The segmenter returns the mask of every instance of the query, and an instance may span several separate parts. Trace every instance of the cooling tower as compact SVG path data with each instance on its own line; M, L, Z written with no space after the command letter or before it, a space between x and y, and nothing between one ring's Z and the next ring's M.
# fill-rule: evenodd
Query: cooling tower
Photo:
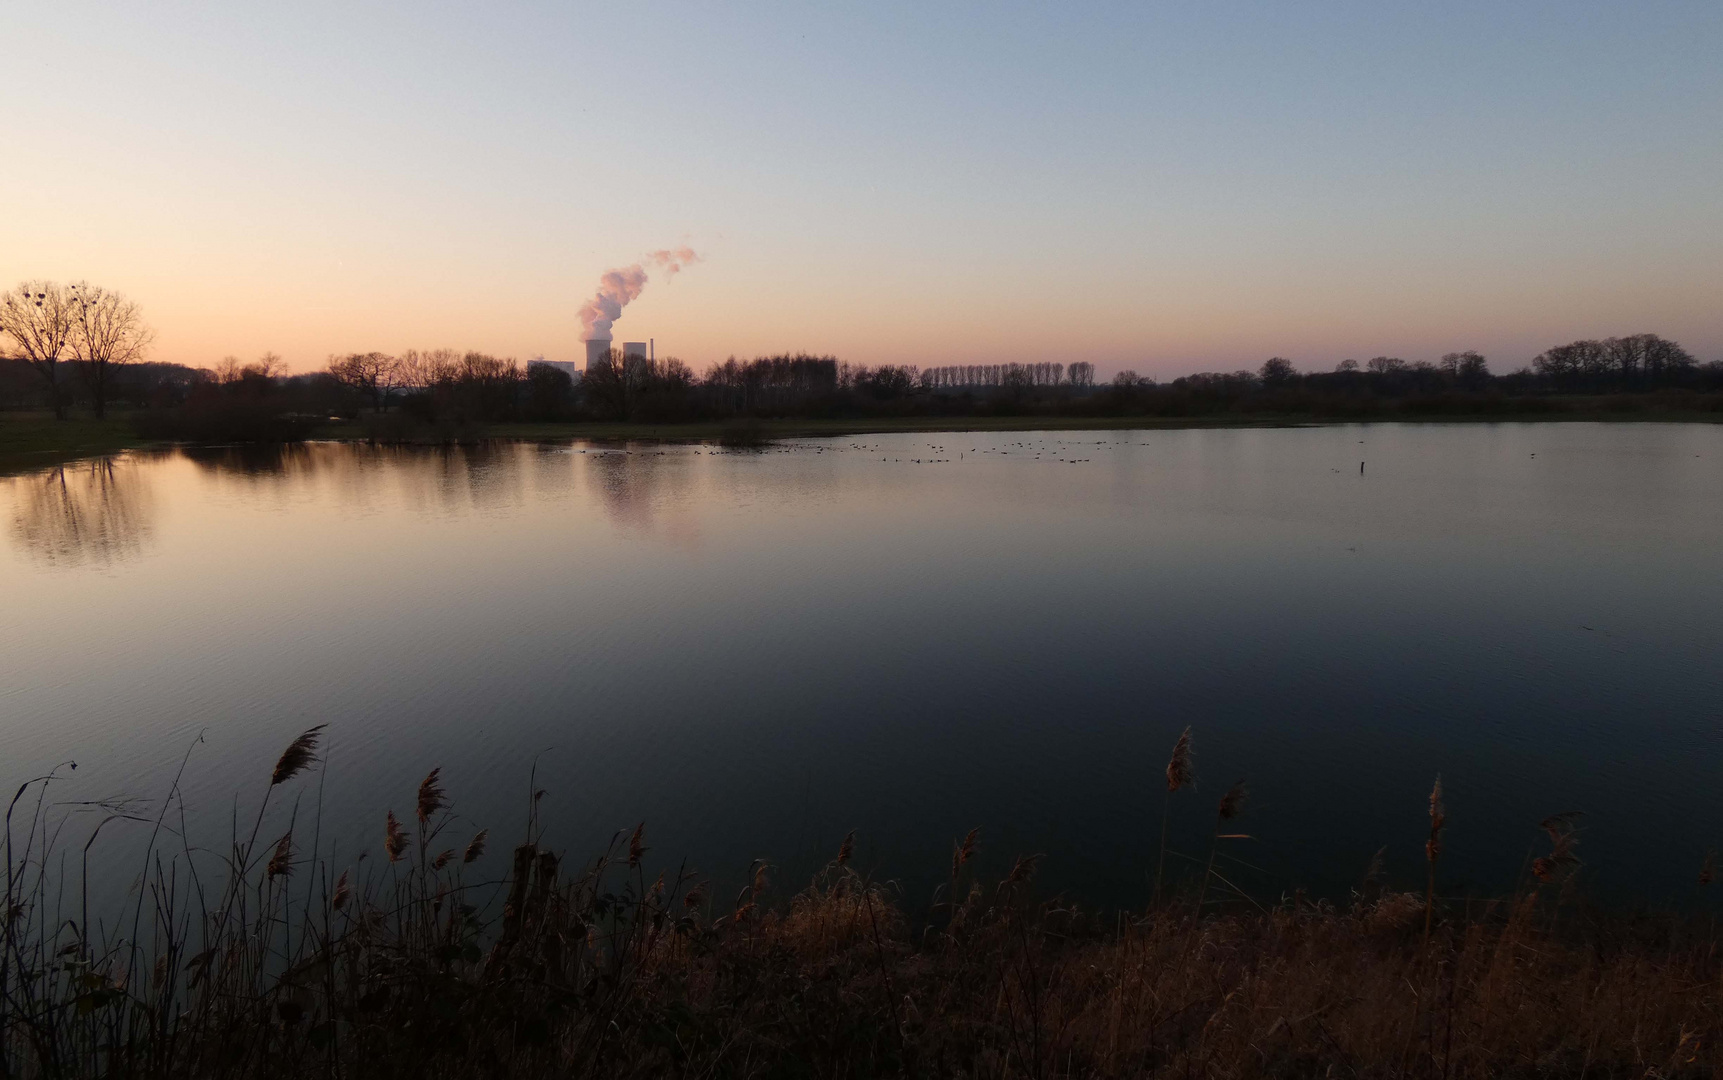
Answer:
M625 360L632 357L644 360L648 358L648 344L643 342L624 342L621 347L622 355Z
M586 352L586 365L589 370L595 363L602 363L608 360L608 355L613 342L609 339L589 340L585 342Z

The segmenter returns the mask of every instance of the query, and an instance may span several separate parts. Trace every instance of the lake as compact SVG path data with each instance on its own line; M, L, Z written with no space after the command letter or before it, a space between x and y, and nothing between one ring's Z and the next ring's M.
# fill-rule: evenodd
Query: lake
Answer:
M857 830L857 865L903 882L913 903L944 874L954 838L979 825L985 870L1000 873L1014 854L1044 852L1040 883L1096 905L1141 903L1153 877L1169 750L1186 724L1193 728L1199 786L1172 798L1174 849L1204 858L1218 798L1238 778L1251 788L1228 875L1265 902L1297 888L1343 897L1382 846L1392 881L1421 888L1427 793L1440 772L1449 804L1443 891L1502 893L1545 846L1539 820L1580 810L1583 874L1599 894L1686 903L1702 858L1723 832L1723 426L1552 423L1147 431L914 434L796 440L757 452L700 445L499 445L431 451L320 443L284 450L136 454L0 479L0 781L10 786L68 757L79 764L59 798L160 797L189 750L184 788L194 831L225 836L231 814L255 806L281 748L310 724L329 724L321 828L345 853L379 849L385 811L410 817L416 783L435 765L460 815L455 843L483 824L499 849L520 835L535 783L548 842L582 858L641 820L655 859L738 879L761 856L793 887ZM141 830L115 829L109 842L124 852Z

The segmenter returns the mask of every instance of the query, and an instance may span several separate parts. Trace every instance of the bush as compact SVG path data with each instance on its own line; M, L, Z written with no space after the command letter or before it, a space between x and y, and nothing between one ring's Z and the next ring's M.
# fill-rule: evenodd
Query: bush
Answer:
M199 443L275 443L301 441L326 422L325 417L282 412L277 404L267 399L195 393L185 404L176 407L144 409L133 414L133 426L140 436L147 439Z

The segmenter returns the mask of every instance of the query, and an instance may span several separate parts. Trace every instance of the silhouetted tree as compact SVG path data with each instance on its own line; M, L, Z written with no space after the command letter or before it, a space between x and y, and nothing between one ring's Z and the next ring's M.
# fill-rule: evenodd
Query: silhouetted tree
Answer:
M377 351L362 354L356 353L341 357L329 357L328 372L335 379L370 398L375 412L383 412L391 392L400 384L401 364L395 357Z
M1648 332L1619 338L1604 339L1600 344L1605 365L1626 384L1642 381L1657 383L1691 370L1695 365L1692 356L1676 343Z
M154 335L142 321L139 306L119 294L85 282L78 282L67 286L67 300L73 319L73 331L69 340L71 356L78 374L90 393L96 417L103 417L118 369L143 358Z
M1460 385L1469 388L1478 388L1487 382L1489 375L1486 359L1480 353L1469 351L1445 354L1441 359L1440 366L1441 371Z
M1532 360L1535 373L1559 384L1570 384L1586 377L1597 377L1604 374L1608 365L1601 341L1582 340L1549 349Z
M54 281L28 281L0 296L0 335L13 339L15 355L45 380L50 404L57 419L66 419L67 401L60 378L60 363L71 346L77 319L68 290Z
M530 419L541 421L553 421L567 418L572 410L574 393L572 376L562 369L536 362L528 364L526 380L527 411Z
M1289 384L1296 379L1298 373L1291 361L1281 357L1273 357L1265 362L1259 372L1259 376L1264 384L1278 386Z

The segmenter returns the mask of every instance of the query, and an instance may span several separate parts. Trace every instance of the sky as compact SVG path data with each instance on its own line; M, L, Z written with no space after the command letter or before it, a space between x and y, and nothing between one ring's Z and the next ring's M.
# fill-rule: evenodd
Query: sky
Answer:
M274 350L296 371L321 367L329 353L447 347L557 360L583 358L577 314L606 271L685 243L703 258L668 281L657 270L614 327L617 340L646 340L699 368L727 357L805 350L864 364L1077 361L1158 376L1253 367L1278 354L1307 371L1382 354L1417 360L1477 348L1499 373L1569 339L1652 331L1680 341L1702 361L1723 356L1723 3L1476 2L668 4L492 3L93 4L0 5L8 79L0 135L0 288L26 278L89 279L139 300L157 336L153 358L204 366Z

